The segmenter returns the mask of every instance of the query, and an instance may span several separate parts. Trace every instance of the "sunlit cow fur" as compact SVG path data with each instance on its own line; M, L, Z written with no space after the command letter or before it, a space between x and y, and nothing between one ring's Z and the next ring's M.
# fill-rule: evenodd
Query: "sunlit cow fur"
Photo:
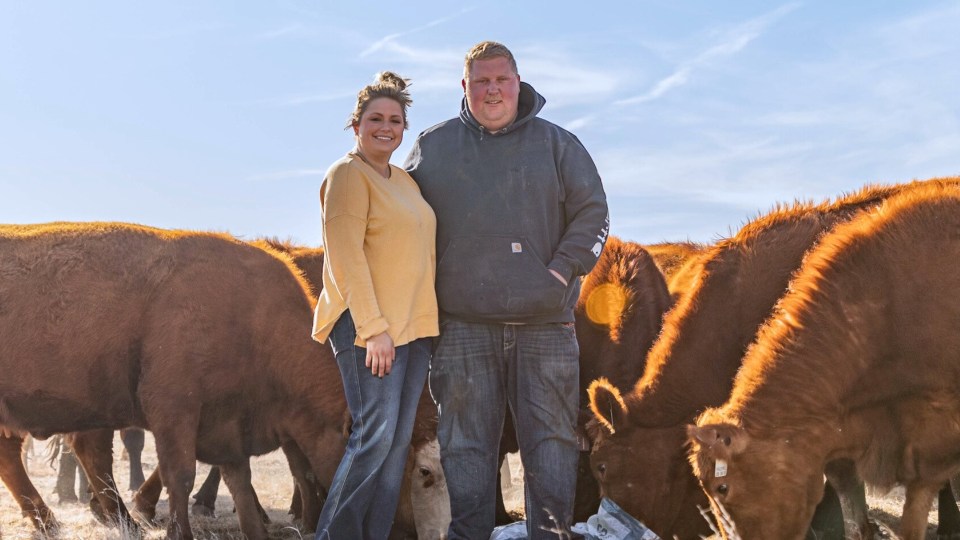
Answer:
M779 208L745 225L733 238L716 243L697 259L697 273L690 290L665 317L663 331L648 356L644 374L632 390L621 395L604 383L596 383L591 390L592 407L599 421L607 427L594 444L593 463L595 475L601 475L600 484L625 510L642 520L663 537L695 538L709 532L696 507L708 504L690 470L680 458L686 450L676 442L686 440L685 427L700 411L725 402L746 348L786 287L793 272L799 267L807 250L826 232L866 209L874 208L888 197L925 184L918 182L903 185L868 187L834 201L820 204L799 203ZM867 531L864 508L856 514L861 529ZM628 463L622 455L632 456L629 469L621 469L617 464ZM928 181L958 184L960 179L952 178Z
M904 484L907 492L900 533L905 540L919 540L925 537L927 514L938 489L960 466L960 267L960 187L936 184L909 190L831 232L808 257L745 356L728 402L704 413L690 430L693 446L690 459L696 473L715 505L723 504L742 538L802 539L822 488L821 478L828 461L851 458L865 481L883 487Z
M330 350L309 339L312 305L306 286L288 257L249 246L224 235L163 230L114 223L0 226L0 299L0 369L20 375L0 380L0 424L41 436L58 432L138 426L154 431L161 471L170 495L172 517L167 535L172 538L192 538L187 517L187 501L197 458L222 465L236 503L242 531L252 539L267 535L254 508L248 458L294 441L303 451L318 479L331 479L337 463L323 458L321 448L344 444L341 427L344 398Z

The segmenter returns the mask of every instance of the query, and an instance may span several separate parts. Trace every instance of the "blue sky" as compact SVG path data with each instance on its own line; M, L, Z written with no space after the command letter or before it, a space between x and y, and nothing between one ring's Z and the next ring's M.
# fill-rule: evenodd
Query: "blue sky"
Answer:
M713 1L535 2L489 0L483 3L294 1L30 2L0 0L0 222L122 220L162 227L224 231L246 238L275 236L311 246L321 243L318 192L324 170L353 146L352 132L342 130L358 90L380 70L391 69L413 79L410 128L392 162L401 165L418 131L455 115L461 100L462 55L472 44L488 38L504 42L516 54L521 76L548 99L541 116L575 132L596 160L610 201L612 234L640 242L718 239L779 202L828 198L867 185L960 173L960 3L920 1L717 2Z

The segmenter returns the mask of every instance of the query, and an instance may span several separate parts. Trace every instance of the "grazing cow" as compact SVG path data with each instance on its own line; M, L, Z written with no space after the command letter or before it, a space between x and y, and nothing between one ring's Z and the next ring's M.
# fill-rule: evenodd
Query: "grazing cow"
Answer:
M302 272L312 299L316 299L322 291L323 278L324 247L315 248L300 246L273 238L253 240L250 244L259 248L278 251L290 257L297 269ZM193 497L194 501L191 511L194 515L213 516L215 511L215 503L221 479L219 468L215 466L210 469L207 477ZM158 470L154 470L150 477L134 496L134 502L137 513L148 522L154 519L156 507L162 490L162 485ZM300 490L296 485L289 513L297 520L303 520L303 505ZM306 489L312 493L317 493L318 486L308 477ZM259 512L266 522L266 514L261 507ZM313 513L308 513L308 521Z
M830 233L807 258L746 354L727 403L705 411L690 430L692 445L690 462L716 510L725 509L742 538L802 539L822 489L822 477L826 464L837 459L854 460L858 472L870 483L887 488L898 482L907 488L900 533L905 540L924 539L928 512L939 488L960 468L960 267L960 187L935 183L907 191Z
M575 308L575 328L579 347L580 391L581 412L578 423L578 439L582 441L574 513L575 521L584 521L598 510L600 499L600 490L589 464L590 447L586 424L591 418L587 390L593 380L603 377L622 388L629 388L642 374L646 355L660 331L664 314L670 309L672 302L664 277L650 253L641 245L610 236L598 262L590 273L584 277L578 302Z
M711 532L696 507L708 504L685 458L686 425L705 409L726 401L745 350L789 282L792 272L800 266L804 254L822 234L866 208L873 208L889 196L924 183L868 188L827 204L800 204L778 209L744 226L733 238L719 242L696 260L697 272L691 289L665 317L662 333L649 353L644 373L631 392L622 396L616 388L599 381L590 390L592 409L604 428L597 431L591 463L604 493L663 537L695 538ZM851 518L869 535L864 503L850 503L858 495L843 493L847 507L858 510ZM946 179L941 181L959 183L960 179Z
M53 433L138 426L154 431L161 473L169 492L172 518L167 533L169 538L192 538L187 511L189 491L194 482L196 458L219 465L235 500L242 532L253 540L267 537L255 507L248 458L287 445L297 446L321 484L328 484L338 463L328 449L344 445L340 424L345 405L339 375L329 349L308 339L313 309L306 285L288 257L244 244L224 235L170 231L116 223L0 226L0 368L8 375L0 381L0 424L45 438ZM102 496L102 508L130 519L121 503Z

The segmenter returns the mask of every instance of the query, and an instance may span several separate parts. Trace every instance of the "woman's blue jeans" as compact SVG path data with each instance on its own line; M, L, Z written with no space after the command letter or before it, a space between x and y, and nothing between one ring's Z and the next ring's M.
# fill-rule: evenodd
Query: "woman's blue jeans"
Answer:
M441 458L451 502L451 522L448 539L486 540L494 527L498 451L506 409L512 413L524 469L527 530L529 539L568 538L571 525L579 454L575 430L579 398L579 349L572 324L515 325L471 323L453 320L444 323L431 366L430 388L440 412L438 434Z
M346 399L353 420L352 429L344 456L337 469L318 522L316 540L332 540L355 539L373 540L386 539L390 532L397 506L418 402L424 387L429 367L432 339L422 338L396 348L396 356L389 375L379 379L365 365L366 349L355 345L356 330L348 310L341 317L333 328L330 339L342 377Z

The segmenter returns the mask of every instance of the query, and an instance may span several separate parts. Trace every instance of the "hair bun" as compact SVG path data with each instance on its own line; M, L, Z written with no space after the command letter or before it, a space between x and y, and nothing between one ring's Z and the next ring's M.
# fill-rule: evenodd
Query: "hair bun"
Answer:
M410 79L405 79L393 72L389 71L384 71L379 73L378 73L375 79L375 83L384 84L394 86L403 91L410 83Z

